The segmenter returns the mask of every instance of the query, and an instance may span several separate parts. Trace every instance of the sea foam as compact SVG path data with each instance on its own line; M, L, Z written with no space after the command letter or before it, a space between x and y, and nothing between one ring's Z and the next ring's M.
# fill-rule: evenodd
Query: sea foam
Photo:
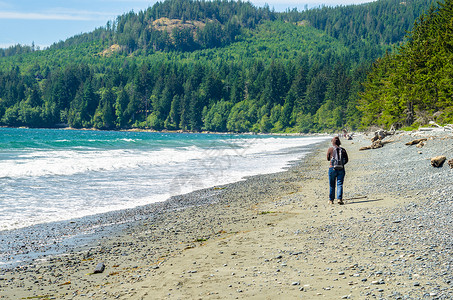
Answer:
M165 200L171 196L190 192L195 190L229 183L241 180L246 176L275 172L287 166L288 162L302 157L307 151L307 146L325 140L325 137L304 137L213 135L190 135L111 132L102 133L92 132L37 130L23 131L19 130L1 129L11 131L10 140L0 142L0 231L24 227L47 222L67 220L95 214L135 207ZM22 145L12 149L6 145ZM22 135L17 137L17 141L12 139L14 134ZM26 142L32 138L34 142Z

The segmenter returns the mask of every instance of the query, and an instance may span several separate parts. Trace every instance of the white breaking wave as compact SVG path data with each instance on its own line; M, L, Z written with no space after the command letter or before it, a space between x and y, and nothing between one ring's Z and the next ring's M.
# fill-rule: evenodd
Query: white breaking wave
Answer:
M174 148L148 149L142 147L135 149L123 149L89 150L85 147L47 151L34 149L22 152L13 159L0 161L0 178L8 178L0 182L4 195L0 195L0 230L19 228L41 223L66 220L117 210L131 208L164 200L174 195L187 193L195 190L238 181L247 176L270 173L279 171L291 161L303 156L302 147L325 140L328 137L302 138L269 137L263 138L248 138L224 139L203 147L193 146Z
M152 151L148 152L144 151L122 150L86 151L38 151L26 154L13 161L4 161L0 162L0 177L18 178L19 177L35 177L53 175L71 175L94 171L109 171L123 169L138 168L142 166L153 165L160 165L186 161L190 159L199 158L196 151L189 152L184 150L166 149L164 150Z
M216 156L220 158L251 155L255 154L275 152L282 149L311 144L320 138L267 138L265 139L242 139L229 141L230 146L226 145L220 148L204 149L194 146L181 148L165 149L151 151L135 150L107 150L99 151L71 150L34 151L20 155L19 159L0 161L0 178L10 178L33 177L61 175L67 176L89 172L97 172L136 168L147 166L170 165L176 163L180 163L195 159L203 159Z

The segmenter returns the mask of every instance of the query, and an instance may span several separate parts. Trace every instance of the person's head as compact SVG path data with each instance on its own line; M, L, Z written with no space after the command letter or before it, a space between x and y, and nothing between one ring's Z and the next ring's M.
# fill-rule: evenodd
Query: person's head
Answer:
M338 136L335 136L332 140L332 145L336 146L340 146L341 144L341 142Z

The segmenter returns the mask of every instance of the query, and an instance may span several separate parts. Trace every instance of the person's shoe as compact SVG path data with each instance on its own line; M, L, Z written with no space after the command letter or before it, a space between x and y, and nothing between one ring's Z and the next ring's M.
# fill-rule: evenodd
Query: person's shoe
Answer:
M338 204L343 205L344 203L342 199L339 199L338 202Z
M333 200L329 200L329 204L332 204L333 206L334 202Z

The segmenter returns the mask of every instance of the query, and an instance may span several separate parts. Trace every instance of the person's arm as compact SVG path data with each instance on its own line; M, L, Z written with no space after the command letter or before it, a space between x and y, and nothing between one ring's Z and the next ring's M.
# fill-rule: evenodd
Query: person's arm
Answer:
M345 164L348 163L348 155L346 150L344 150L344 155L345 163L344 161Z
M330 161L332 156L332 149L334 148L330 147L327 152L327 161Z

